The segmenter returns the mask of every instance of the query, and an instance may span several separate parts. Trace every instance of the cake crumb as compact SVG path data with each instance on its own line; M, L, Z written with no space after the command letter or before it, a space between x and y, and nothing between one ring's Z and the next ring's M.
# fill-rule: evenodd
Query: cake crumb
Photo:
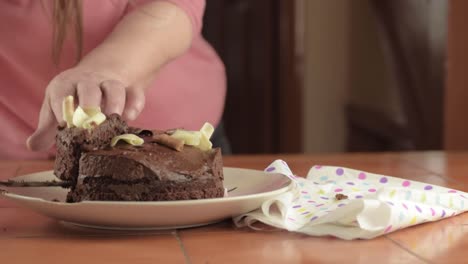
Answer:
M56 198L55 198L50 201L55 202L59 202L61 201Z
M343 194L336 194L335 197L336 200L341 200L348 199L348 196L347 196Z

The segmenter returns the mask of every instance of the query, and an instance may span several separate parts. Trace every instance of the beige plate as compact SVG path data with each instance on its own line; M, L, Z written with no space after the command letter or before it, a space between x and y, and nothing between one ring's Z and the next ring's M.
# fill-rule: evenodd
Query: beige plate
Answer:
M238 187L226 197L210 199L176 201L144 202L87 201L71 204L64 202L68 190L58 187L37 187L9 188L3 196L39 213L63 221L84 226L109 229L165 229L180 228L203 225L219 221L251 211L260 207L263 202L287 191L291 186L291 180L282 175L253 170L233 168L224 168L224 184L227 189ZM12 178L12 180L39 181L57 180L51 170ZM52 202L56 198L61 202Z

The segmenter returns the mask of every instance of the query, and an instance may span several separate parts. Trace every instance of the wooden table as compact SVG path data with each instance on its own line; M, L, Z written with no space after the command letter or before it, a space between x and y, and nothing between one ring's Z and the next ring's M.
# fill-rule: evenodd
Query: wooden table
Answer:
M200 263L398 263L468 263L468 236L464 236L468 229L468 213L434 223L429 223L398 231L373 240L345 241L333 238L317 238L283 231L257 232L246 229L237 229L228 221L209 226L192 229L134 233L72 228L22 208L4 200L0 200L0 263ZM225 157L225 165L257 169L264 169L273 159L280 158L286 160L297 175L305 175L310 167L315 164L344 166L372 172L411 179L468 191L468 153L452 153L430 152L428 153L404 153L319 155L235 156ZM17 175L51 169L53 163L41 161L0 161L0 178L4 179Z

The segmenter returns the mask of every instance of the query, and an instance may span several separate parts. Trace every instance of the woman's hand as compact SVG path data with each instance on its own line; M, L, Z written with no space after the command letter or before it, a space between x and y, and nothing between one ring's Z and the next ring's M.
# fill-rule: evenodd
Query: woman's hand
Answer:
M132 120L136 118L143 108L144 104L144 91L161 67L181 55L190 48L194 31L190 16L177 5L164 1L151 1L136 9L124 17L105 40L82 59L76 67L62 73L53 79L47 87L44 101L40 112L38 128L27 141L28 148L32 150L45 150L53 145L57 124L63 121L62 114L62 101L65 96L73 95L81 107L101 107L105 114L116 113L123 114L124 118ZM188 5L204 5L204 1L181 1Z
M64 121L62 115L62 102L65 97L69 95L75 96L75 100L81 108L100 107L105 114L116 113L122 115L125 119L134 120L142 110L145 103L144 90L141 86L135 87L129 87L127 83L122 77L112 73L106 72L99 72L83 69L78 66L63 72L54 78L49 84L46 89L45 97L40 112L38 126L36 130L30 137L27 142L28 148L32 150L45 150L49 148L53 145L56 132L56 128L58 124Z

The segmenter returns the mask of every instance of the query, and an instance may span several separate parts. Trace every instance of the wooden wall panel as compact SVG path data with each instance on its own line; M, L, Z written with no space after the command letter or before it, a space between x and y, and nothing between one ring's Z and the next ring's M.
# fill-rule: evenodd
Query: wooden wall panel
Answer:
M450 150L468 150L468 107L467 103L468 99L468 10L468 1L462 0L451 0L449 3L449 21L447 58L447 73L445 95L445 127L444 140L445 149Z
M301 136L301 89L295 66L294 49L294 1L270 0L208 0L205 15L203 34L214 47L220 55L226 65L228 85L227 99L224 117L224 124L234 153L255 153L300 152L302 147Z

